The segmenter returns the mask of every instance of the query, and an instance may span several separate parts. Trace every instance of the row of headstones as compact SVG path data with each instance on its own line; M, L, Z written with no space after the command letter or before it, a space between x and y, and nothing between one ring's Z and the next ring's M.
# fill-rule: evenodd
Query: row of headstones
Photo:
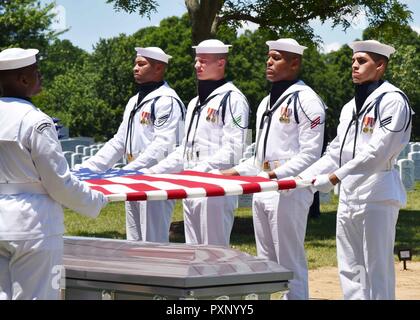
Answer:
M397 162L394 167L398 170L401 179L406 191L413 190L416 181L420 180L420 142L411 142L406 145L397 158ZM325 202L325 201L330 199L330 194L320 193L320 198L321 202ZM334 194L339 195L339 184L334 189Z
M255 142L247 146L243 154L243 156L240 160L239 163L240 163L250 158L254 155L255 149Z
M76 138L64 139L60 140L63 152L64 155L69 165L70 169L73 169L76 164L79 164L85 161L97 153L104 143L99 143L95 144L93 138L83 137L78 137ZM122 159L112 167L117 168L121 168L126 165L125 159Z
M406 190L410 190L414 188L416 181L420 180L420 142L410 142L401 152L398 158L397 165L403 185L405 186Z

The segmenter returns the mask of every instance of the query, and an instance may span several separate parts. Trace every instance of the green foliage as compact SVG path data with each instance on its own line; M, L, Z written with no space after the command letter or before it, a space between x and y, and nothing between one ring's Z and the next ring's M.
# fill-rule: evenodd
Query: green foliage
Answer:
M68 40L59 40L57 39L46 48L43 58L40 62L40 68L43 78L43 85L48 86L57 75L64 75L68 71L72 69L76 69L80 70L84 65L89 55L82 49L75 46Z
M50 88L42 93L34 99L34 103L51 116L60 118L65 125L69 127L72 136L92 136L100 141L108 138L115 132L107 129L108 127L117 128L121 120L116 114L116 111L109 106L101 97L100 86L96 85L102 82L98 74L82 69L83 70L71 69L66 74L56 76Z
M321 75L321 79L313 84L313 88L321 95L328 107L327 114L327 124L330 129L337 127L342 107L354 96L354 87L351 76L352 50L346 45L340 48L339 50L322 56L325 67L325 72ZM335 131L330 133L332 139L335 135ZM314 73L319 74L321 70L319 70Z
M48 45L50 40L54 40L57 34L50 29L54 15L51 11L55 4L42 6L38 0L2 0L0 4L0 50L11 47L36 48L43 52Z
M108 0L105 2L110 3L114 3L114 7L117 11L124 10L130 13L137 11L142 16L147 16L149 19L152 12L157 12L157 5L158 7L157 1L151 0Z
M110 138L116 131L121 121L123 112L127 102L136 92L132 71L136 46L158 46L173 57L170 61L166 75L166 81L175 89L186 104L196 95L196 81L193 65L194 60L191 37L191 26L187 14L182 17L170 17L161 21L159 27L150 27L144 28L129 36L124 34L110 39L101 39L96 45L91 55L74 46L67 40L53 42L46 50L47 58L41 61L41 68L44 74L46 91L35 100L42 109L52 111L51 115L61 117L65 125L70 126L71 136L82 135L94 136L102 140ZM272 31L262 29L252 32L248 30L238 37L234 29L227 26L220 27L216 37L233 45L229 57L227 72L227 78L238 86L249 100L252 111L250 122L251 129L255 129L255 112L260 102L268 93L270 86L265 77L265 69L267 53L266 41L277 38ZM327 119L330 139L334 137L341 109L354 95L354 87L351 80L351 61L352 51L346 44L337 51L326 54L319 53L316 44L308 41L300 77L320 95L328 106ZM418 86L419 72L419 41L418 34L409 29L402 29L404 36L398 38L397 52L391 59L386 77L407 93L414 107L419 104ZM413 136L418 139L419 118L414 116ZM382 31L383 41L391 44L389 33ZM367 29L369 37L378 38L373 32L384 29ZM292 36L284 33L283 37Z
M133 78L133 73L132 69L135 56L135 49L136 43L133 37L122 34L120 36L109 39L101 39L95 47L95 50L90 59L87 67L90 72L97 75L97 81L94 85L98 93L98 97L105 101L109 108L114 110L118 121L110 123L107 128L106 136L110 136L112 131L115 132L119 124L116 123L122 120L123 111L130 97L135 94L135 86Z
M135 40L136 46L156 46L161 48L168 54L172 56L169 62L168 69L166 73L166 80L177 92L180 97L186 104L196 95L195 82L195 76L193 66L193 54L191 38L191 29L187 14L182 17L170 17L161 21L159 27L153 27L141 30L132 36Z
M250 123L252 129L255 129L255 117L256 111L262 99L267 95L268 83L265 77L265 73L267 56L267 46L265 43L268 39L266 31L259 31L253 32L247 31L232 42L232 50L229 59L229 64L227 72L229 77L242 91L248 100L252 111L252 117Z
M328 19L332 20L334 26L340 26L345 30L350 26L353 19L363 12L366 16L371 26L380 26L386 24L393 26L405 25L411 17L406 5L397 0L336 0L332 1L296 0L202 0L186 0L185 4L188 10L192 28L193 44L215 36L220 26L226 25L235 29L239 28L244 21L249 21L259 24L261 28L268 30L278 35L290 33L300 40L319 40L310 24L311 20L318 19L323 23ZM158 6L157 1L149 0L107 0L108 3L114 3L114 8L132 12L136 11L142 16L150 16L151 12L156 12Z

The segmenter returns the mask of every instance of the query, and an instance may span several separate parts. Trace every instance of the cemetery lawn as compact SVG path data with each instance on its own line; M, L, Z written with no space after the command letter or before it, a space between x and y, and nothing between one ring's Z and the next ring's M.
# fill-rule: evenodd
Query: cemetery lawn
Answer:
M316 219L309 219L308 222L305 246L310 270L322 267L336 266L335 227L336 219L337 197L333 197L330 203L321 205L321 216ZM76 214L69 209L65 209L65 217L66 235L121 239L125 239L125 218L124 203L110 203L101 213L98 218L92 219ZM395 253L400 248L411 248L413 252L413 260L420 261L420 182L416 182L415 190L408 192L408 202L407 207L400 211L397 227ZM252 223L252 214L250 208L241 208L236 210L234 226L231 237L231 247L256 256L255 242ZM170 235L170 242L184 242L183 227L182 205L181 201L177 201L173 217ZM399 260L395 254L395 261Z

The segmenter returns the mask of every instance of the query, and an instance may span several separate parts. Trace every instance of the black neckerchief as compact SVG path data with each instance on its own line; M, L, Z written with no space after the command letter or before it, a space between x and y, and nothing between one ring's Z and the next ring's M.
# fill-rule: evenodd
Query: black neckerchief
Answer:
M275 103L279 98L291 85L295 84L295 83L299 80L296 79L292 80L283 80L275 82L272 83L272 87L270 93L270 107L274 105Z
M204 104L204 103L210 94L215 90L226 83L228 83L227 82L225 78L218 80L199 80L198 83L198 95L200 104Z
M356 84L355 87L355 97L356 111L358 115L362 107L368 96L380 86L384 83L383 79L378 81L371 82L360 84Z
M137 105L141 103L141 102L148 94L162 86L164 83L164 81L159 81L161 82L150 82L139 84L137 84L138 96Z
M355 84L355 97L356 113L353 109L353 114L352 118L349 123L343 138L342 143L340 148L339 163L340 168L342 164L342 153L345 145L346 139L351 127L354 125L355 126L353 142L353 153L352 158L353 160L356 154L356 149L357 141L359 130L359 122L360 112L366 100L369 96L371 94L380 86L384 83L383 80L376 81L360 84ZM366 113L373 108L374 104L366 111L367 106L363 112L366 116Z
M160 81L158 82L150 82L139 84L137 84L138 96L137 103L133 108L130 114L128 121L126 136L125 143L125 154L128 150L128 155L132 157L132 143L133 125L133 121L136 113L142 106L146 101L142 103L143 99L150 93L162 86L164 83L164 81Z

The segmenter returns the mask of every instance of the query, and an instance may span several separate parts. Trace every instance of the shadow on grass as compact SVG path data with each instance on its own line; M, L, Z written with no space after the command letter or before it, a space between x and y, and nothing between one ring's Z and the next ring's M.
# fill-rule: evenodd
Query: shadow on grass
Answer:
M335 210L330 212L322 212L318 218L312 219L308 219L305 241L309 241L315 243L315 241L328 240L335 240L336 222L336 214Z
M397 254L399 249L406 248L410 248L413 250L412 253L414 256L420 254L420 210L412 211L401 210L399 215L396 230L395 254Z
M335 212L326 212L316 219L309 219L307 228L306 241L310 241L320 246L326 245L320 241L330 239L335 239L335 232L336 216ZM245 245L255 245L255 241L252 217L235 217L231 238L232 244ZM170 234L170 242L185 242L183 221L176 221L171 223Z
M232 244L236 244L240 245L243 244L247 244L251 245L256 243L255 242L253 224L252 217L235 217L232 231L231 236L231 240ZM170 242L185 242L184 229L184 225L183 221L175 221L171 223L170 232Z

